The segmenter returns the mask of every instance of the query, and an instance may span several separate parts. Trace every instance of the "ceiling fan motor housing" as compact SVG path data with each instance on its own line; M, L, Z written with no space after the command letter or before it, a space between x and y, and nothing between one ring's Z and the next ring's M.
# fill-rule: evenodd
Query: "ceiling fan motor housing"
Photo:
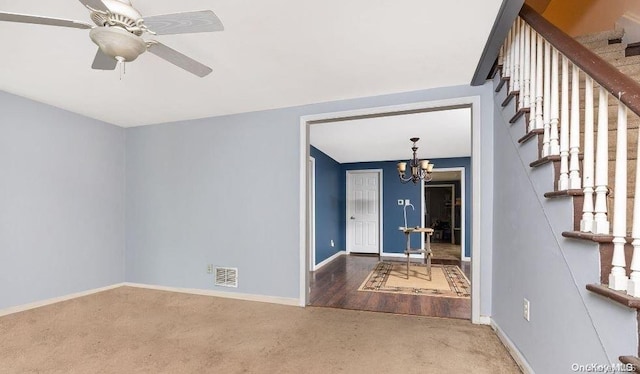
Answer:
M146 43L142 38L127 31L119 27L97 27L90 30L90 36L92 40L101 50L104 54L118 60L123 60L127 62L135 60L138 56L146 51Z
M112 14L121 16L129 19L136 23L142 16L132 5L130 1L122 0L102 0L102 1Z

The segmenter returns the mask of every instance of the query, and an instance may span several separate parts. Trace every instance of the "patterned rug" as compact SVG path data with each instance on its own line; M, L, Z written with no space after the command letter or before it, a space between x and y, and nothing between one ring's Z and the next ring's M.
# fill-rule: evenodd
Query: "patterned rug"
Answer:
M407 272L406 263L398 262L379 262L363 283L358 290L363 291L408 294L447 297L454 297L469 298L471 289L469 281L458 266L435 264L431 265L432 276L430 281L427 275L427 269L425 264L411 264L409 268L409 276L407 280Z

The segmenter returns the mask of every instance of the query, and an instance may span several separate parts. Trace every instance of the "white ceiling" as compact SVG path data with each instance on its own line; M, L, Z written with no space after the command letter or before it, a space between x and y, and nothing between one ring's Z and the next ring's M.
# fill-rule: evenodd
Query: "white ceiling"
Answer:
M400 160L412 158L412 142L408 139L419 136L417 156L421 159L457 157L471 157L471 108L459 108L398 115L313 124L310 127L310 144L340 163Z
M118 71L95 71L90 68L96 49L85 30L26 24L0 22L0 89L124 127L229 114L470 83L502 0L429 1L421 0L325 0L321 1L287 0L258 1L240 0L133 0L133 4L144 15L211 9L219 16L225 27L224 32L159 36L158 40L213 68L213 73L204 78L198 78L148 53L127 65L125 77L120 81ZM47 16L90 22L88 12L77 0L0 0L0 11Z

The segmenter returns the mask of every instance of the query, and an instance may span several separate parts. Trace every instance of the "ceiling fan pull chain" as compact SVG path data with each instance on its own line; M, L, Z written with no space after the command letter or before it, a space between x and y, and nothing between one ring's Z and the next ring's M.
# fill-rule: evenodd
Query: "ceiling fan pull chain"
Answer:
M125 68L125 61L123 57L119 56L117 56L116 59L118 61L120 76L120 80L122 80L123 75L126 73Z

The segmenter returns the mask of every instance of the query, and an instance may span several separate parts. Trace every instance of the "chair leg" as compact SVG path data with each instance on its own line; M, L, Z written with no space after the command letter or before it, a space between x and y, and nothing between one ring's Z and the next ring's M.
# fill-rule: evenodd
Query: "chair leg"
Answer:
M406 279L409 279L409 273L410 259L410 255L411 254L407 253L407 257L406 274Z
M431 256L432 256L430 235L428 234L427 233L426 247L425 258L426 256L427 268L428 280L430 281L432 280L431 269Z

